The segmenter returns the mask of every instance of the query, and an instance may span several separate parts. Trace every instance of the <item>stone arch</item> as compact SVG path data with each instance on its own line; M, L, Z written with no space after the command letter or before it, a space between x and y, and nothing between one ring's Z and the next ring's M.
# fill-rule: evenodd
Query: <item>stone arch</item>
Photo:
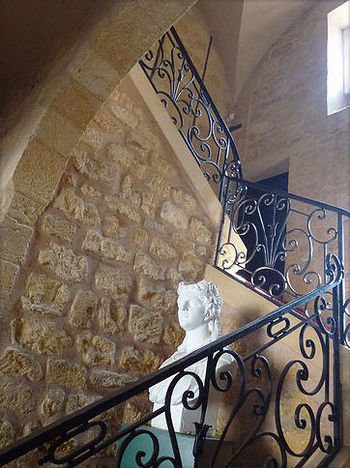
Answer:
M4 138L3 147L0 189L1 203L1 232L0 261L1 265L0 300L6 298L11 290L21 265L25 257L37 219L50 202L74 147L90 121L112 91L147 49L189 8L194 4L196 0L170 0L160 8L157 0L141 1L124 0L122 7L119 2L94 26L69 64L63 71L55 69L49 81L45 83L34 113L29 117L25 115L16 131ZM63 76L54 75L61 71Z

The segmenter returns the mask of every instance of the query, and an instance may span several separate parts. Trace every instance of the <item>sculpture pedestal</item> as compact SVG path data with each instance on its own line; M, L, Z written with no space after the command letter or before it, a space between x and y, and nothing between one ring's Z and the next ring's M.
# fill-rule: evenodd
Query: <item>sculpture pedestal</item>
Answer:
M194 422L200 421L202 409L201 407L195 410L189 410L184 407L182 403L178 405L171 405L171 410L172 420L175 432L185 434L195 434L195 429ZM216 428L216 424L219 402L217 392L211 389L209 395L208 404L204 423L212 427L207 432L208 437L214 436ZM164 412L160 415L152 419L151 423L152 427L167 430L167 426ZM153 407L153 412L165 405L155 403Z
M137 452L143 451L146 455L142 460L144 463L148 461L153 452L153 444L150 437L145 434L141 434L133 439L126 450L121 464L121 468L136 468L137 466L135 459ZM183 468L194 468L193 452L194 436L185 434L176 433L177 440L182 460L182 464ZM162 456L173 456L173 450L171 444L169 435L167 431L147 426L141 426L139 430L146 430L152 433L157 437L159 444L159 454L158 459ZM203 447L203 452L198 464L198 468L209 468L214 452L219 441L217 439L209 438L205 440ZM232 453L232 443L225 441L222 445L217 461L214 468L223 468L229 460ZM121 428L124 429L130 425L122 423ZM164 467L173 465L164 463ZM120 443L125 440L121 439Z

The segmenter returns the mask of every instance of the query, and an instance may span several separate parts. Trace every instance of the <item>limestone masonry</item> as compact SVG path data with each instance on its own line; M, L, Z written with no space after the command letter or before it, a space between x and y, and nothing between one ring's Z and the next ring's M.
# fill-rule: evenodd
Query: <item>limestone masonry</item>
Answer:
M0 446L6 445L36 428L43 426L157 369L162 361L173 352L183 338L183 332L174 321L176 310L176 287L180 281L194 282L202 278L205 264L212 258L215 241L211 226L175 161L170 150L133 89L122 84L110 97L88 125L64 171L51 200L43 199L41 186L31 186L30 174L16 187L23 188L23 194L18 190L2 226L1 262L6 268L2 269L1 296L6 309L5 326L1 331L0 392ZM115 429L122 421L131 422L149 408L147 396L142 396L123 407L115 409L104 416ZM53 160L44 144L36 142L31 149L41 154L42 185L49 184L62 159ZM39 207L48 204L35 223ZM70 450L75 441L70 441L65 450Z

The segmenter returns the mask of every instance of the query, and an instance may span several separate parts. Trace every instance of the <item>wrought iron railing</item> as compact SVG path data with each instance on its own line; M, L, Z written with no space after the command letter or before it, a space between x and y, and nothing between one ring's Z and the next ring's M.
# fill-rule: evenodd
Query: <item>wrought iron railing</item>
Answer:
M350 219L350 213L339 208L259 184L255 184L241 179L229 177L223 199L224 209L215 263L218 268L264 292L271 298L289 301L317 288L326 282L326 259L329 252L336 254L342 264L344 263L344 220ZM350 329L350 315L348 310L350 299L344 300L346 296L346 283L342 280L337 298L341 306L340 327L341 342L349 347ZM330 316L333 308L333 299L330 294L327 306ZM307 315L309 305L305 302L304 311Z
M261 466L325 466L336 454L341 444L341 408L339 362L339 343L350 344L350 299L346 300L343 277L344 247L343 221L350 213L328 205L242 180L240 163L234 141L173 27L139 63L142 67L207 179L218 195L224 207L215 265L225 272L239 278L276 301L287 302L273 312L262 317L144 378L0 450L0 467L16 459L30 466L50 464L73 467L91 459L94 466L106 466L100 458L108 449L118 467L124 466L129 447L142 436L148 438L151 445L150 453L137 449L131 466L148 467L169 466L182 467L183 463L172 420L171 403L174 390L185 379L192 379L197 391L183 392L182 405L189 411L199 410L193 447L194 466L201 466L201 456L207 433L206 414L210 390L214 389L226 397L223 414L228 416L219 429L215 451L204 465L216 467L226 439L230 442L231 453L219 463L223 466L244 467L257 464L257 453ZM139 421L122 428L112 423L111 412L118 411L127 402L162 381L169 382L164 405L155 411L150 410ZM149 426L151 420L164 414L171 450L165 455L161 454L159 437ZM232 356L231 369L218 371L221 357ZM205 366L204 379L200 378L193 368L199 363Z
M223 412L227 417L220 430L215 450L202 466L217 467L225 438L231 441L231 451L219 466L257 466L257 453L259 466L302 466L308 461L310 466L323 466L336 454L341 442L338 319L340 310L334 309L330 320L323 317L327 301L324 294L331 292L336 297L343 272L337 256L329 254L326 260L326 284L196 351L168 366L86 407L0 451L1 466L22 456L29 466L50 464L72 467L101 454L109 447L113 447L115 466L157 467L162 466L184 467L172 420L171 402L174 389L184 380L192 379L196 390L183 392L182 405L189 411L200 410L193 447L194 462L199 464L207 429L205 421L209 392L211 388L226 396L228 404ZM164 405L155 411L151 411L137 422L118 430L109 428L109 412L165 379L169 382ZM152 419L162 414L166 415L170 452L160 456L160 442L156 433L148 426ZM127 451L141 436L150 439L150 453L137 448L132 461L125 462ZM308 317L299 315L295 309L310 301L314 301L314 310ZM232 361L231 368L223 371L220 367L220 358L230 356ZM205 376L202 380L194 370L199 362L205 367ZM296 336L295 349L291 351L287 336ZM107 466L102 459L92 459L93 466ZM246 351L240 352L243 342Z
M211 98L175 29L171 28L145 56L140 62L141 66L189 148L202 171L225 207L217 251L216 266L235 277L247 280L256 289L266 290L270 298L290 300L316 288L324 282L324 263L328 252L335 252L344 263L344 240L343 227L344 219L350 219L350 213L329 205L242 180L241 166L236 147L231 134ZM350 292L343 281L339 291L339 300L342 305L340 325L342 343L350 348ZM245 245L245 249L238 247L237 235ZM331 298L328 307L332 309Z
M168 111L173 121L189 148L202 171L221 201L223 190L224 173L229 173L235 176L241 176L241 168L237 150L231 134L216 107L191 60L174 27L172 27L144 57L139 63L149 79L155 91Z

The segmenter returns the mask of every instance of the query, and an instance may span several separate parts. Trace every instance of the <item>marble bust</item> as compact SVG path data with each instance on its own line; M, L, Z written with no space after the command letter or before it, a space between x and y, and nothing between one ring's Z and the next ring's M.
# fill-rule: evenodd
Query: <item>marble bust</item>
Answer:
M221 335L218 320L221 310L222 301L217 287L214 283L203 280L195 284L187 285L181 282L178 288L178 317L179 323L186 333L184 340L173 355L168 358L160 367L164 367L215 340ZM198 385L192 376L184 376L174 388L171 400L171 413L175 431L185 433L195 433L195 427L193 423L200 421L201 408L194 410L187 410L182 403L183 392L190 390L194 393L194 398L191 403L198 398L199 392ZM176 376L172 376L149 389L150 399L153 403L153 412L164 405L166 393L171 382ZM207 435L214 435L218 407L220 396L219 392L211 388L207 408L205 423L212 426ZM206 358L190 366L185 370L196 373L204 383L207 361ZM224 354L220 359L216 371L217 375L234 361L230 354ZM152 420L152 426L163 429L167 429L164 413Z

